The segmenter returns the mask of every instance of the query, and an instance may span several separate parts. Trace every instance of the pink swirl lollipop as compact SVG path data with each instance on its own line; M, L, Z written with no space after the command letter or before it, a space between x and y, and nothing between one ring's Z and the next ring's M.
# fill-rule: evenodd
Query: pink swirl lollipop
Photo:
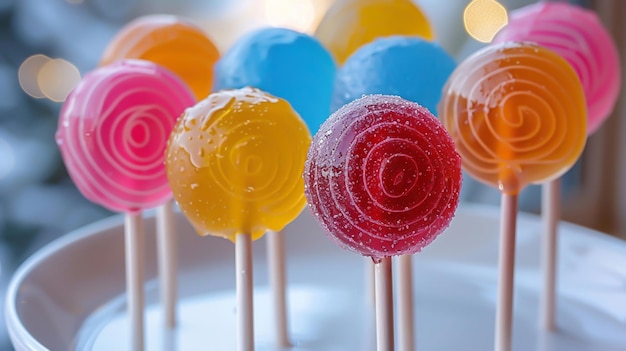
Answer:
M161 205L171 197L165 170L164 155L166 144L178 116L189 106L195 103L193 93L172 73L151 62L135 60L129 60L102 67L86 75L70 94L62 108L56 137L62 156L71 178L85 197L111 210L126 212L125 233L125 247L127 291L131 322L131 338L134 351L140 351L144 348L143 325L143 239L141 210Z
M494 43L498 43L510 41L532 41L555 52L567 60L569 64L573 67L580 78L586 99L588 117L588 135L593 134L609 116L615 106L619 93L621 81L621 72L618 53L614 42L594 12L575 5L557 2L540 2L511 12L510 20L507 26L502 29L494 39Z
M394 96L373 95L362 98L341 108L324 123L312 142L305 171L306 195L313 213L332 239L341 247L375 258L381 258L418 252L432 241L447 227L455 212L457 206L461 182L461 160L449 135L439 121L426 108Z
M164 154L167 140L178 118L185 108L194 104L195 99L189 89L175 76L167 70L147 61L127 60L100 68L86 75L68 97L62 109L56 139L69 174L81 192L90 200L114 211L134 213L146 208L156 207L171 197L164 165Z

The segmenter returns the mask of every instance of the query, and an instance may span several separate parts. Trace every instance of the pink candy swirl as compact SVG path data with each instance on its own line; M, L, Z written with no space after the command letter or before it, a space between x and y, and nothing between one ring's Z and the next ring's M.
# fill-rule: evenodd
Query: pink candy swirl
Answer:
M164 165L164 153L167 141L177 119L185 109L195 103L195 98L185 84L167 70L147 61L127 60L100 68L86 75L68 97L61 111L56 139L69 174L82 194L89 199L113 211L126 212L135 212L160 205L171 196Z
M588 126L587 133L590 135L596 131L613 110L619 94L621 82L621 71L617 49L610 35L606 30L594 12L572 4L543 2L521 8L512 12L509 24L500 31L494 40L494 44L510 41L532 41L555 52L567 60L577 73L582 85L585 95L588 113Z
M458 203L461 184L461 160L450 137L442 125L427 109L399 97L378 95L368 96L344 106L332 115L322 126L312 142L305 168L305 194L314 215L331 238L341 247L375 258L416 253L435 239L448 225L454 215Z

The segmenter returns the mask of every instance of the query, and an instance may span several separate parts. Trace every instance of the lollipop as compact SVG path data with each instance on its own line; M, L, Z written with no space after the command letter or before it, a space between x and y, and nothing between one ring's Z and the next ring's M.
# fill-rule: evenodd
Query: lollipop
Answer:
M213 72L213 66L219 57L219 53L214 44L201 29L190 23L174 16L166 15L149 15L135 19L124 27L110 42L103 55L101 66L126 58L136 58L154 62L169 69L186 82L198 99L203 99L211 92Z
M441 90L456 65L455 61L441 48L437 44L418 37L393 36L386 38L380 38L359 48L338 71L331 105L333 110L364 95L371 94L383 94L398 95L408 100L416 102L433 111L441 98ZM412 260L410 255L401 255L398 260L398 308L400 321L398 334L399 350L414 350L413 284L412 279ZM368 261L368 268L372 266Z
M212 41L198 28L192 24L176 17L164 15L151 15L138 18L126 26L115 36L106 49L101 64L107 64L117 60L129 58L139 58L154 62L166 68L179 75L193 91L197 99L201 99L207 96L212 89L213 66L219 54ZM176 324L176 243L174 229L173 201L169 201L158 208L156 217L157 221L157 232L159 275L161 302L164 308L165 325L173 328Z
M143 350L143 249L142 219L140 213L144 209L161 205L171 197L163 161L166 142L177 118L186 107L194 103L194 97L185 85L172 73L152 63L138 60L129 60L102 67L86 75L68 97L61 111L56 139L69 174L78 188L85 197L113 211L126 213L126 264L127 290L132 323L133 350Z
M312 132L315 132L330 113L330 104L336 68L331 55L316 39L305 34L282 28L266 28L255 31L240 39L217 63L215 69L215 79L216 89L239 88L246 86L253 86L288 101L306 122ZM286 288L286 267L284 255L284 235L272 231L267 234L269 275L274 301L274 313L276 321L276 339L279 347L289 347L287 315L285 292Z
M252 88L244 88L239 90L226 90L215 93L188 110L179 120L170 140L166 155L166 165L169 183L182 211L200 235L213 235L223 237L235 242L236 248L238 334L239 350L252 350L254 346L252 319L252 270L251 241L260 237L268 230L279 231L299 215L306 203L303 192L304 182L301 176L311 136L305 124L286 101Z
M463 158L463 168L478 180L498 188L502 193L502 214L499 285L496 326L496 351L511 350L511 335L513 284L517 205L517 194L526 184L545 182L560 176L573 165L582 152L586 138L586 112L584 94L576 73L566 61L554 52L531 43L512 43L487 47L469 57L457 67L444 88L439 116L455 141L457 149Z
M588 135L594 133L609 116L617 100L621 76L617 50L610 36L604 28L594 12L566 3L538 3L512 12L510 23L495 37L495 42L518 41L531 41L552 50L566 59L575 70L580 78L586 99L588 128ZM556 254L557 232L559 216L560 179L556 179L543 185L543 215L545 231L543 249L544 288L541 301L541 325L548 330L555 329L556 273Z
M619 94L621 79L621 71L617 49L611 37L594 12L569 3L543 2L524 7L511 12L509 24L502 29L494 39L494 43L499 43L511 41L531 41L551 50L563 57L573 67L581 81L586 100L588 115L588 135L594 133L609 116L615 105Z
M426 17L418 7L411 0L346 0L336 2L328 11L317 28L315 35L332 53L339 65L343 64L348 57L361 46L370 42L379 37L394 35L418 36L430 40L434 37L432 29Z
M315 136L310 148L304 174L306 184L305 192L311 211L331 239L341 247L373 258L376 263L376 309L378 350L393 350L393 323L390 257L416 253L435 239L449 224L457 208L461 181L460 158L451 139L441 124L427 109L399 97L379 95L370 95L342 107L325 122Z
M215 90L252 86L288 101L306 122L313 133L330 114L330 105L336 68L330 53L314 38L305 34L282 28L265 28L253 32L241 38L233 46L217 63L215 69Z
M363 46L354 53L337 72L331 107L333 111L347 103L366 94L383 94L398 95L408 100L416 102L434 112L441 97L441 89L456 66L455 61L438 44L416 37L393 36L379 39Z

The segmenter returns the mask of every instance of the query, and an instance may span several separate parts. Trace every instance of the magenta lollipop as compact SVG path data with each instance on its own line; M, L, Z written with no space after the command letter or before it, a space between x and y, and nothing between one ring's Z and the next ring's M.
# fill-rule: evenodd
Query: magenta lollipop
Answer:
M127 290L132 323L133 350L143 350L143 257L142 210L159 206L171 197L164 164L164 153L167 141L177 119L185 108L195 103L194 96L184 83L167 70L147 61L127 60L99 68L86 75L67 98L61 111L56 138L63 159L70 176L83 195L92 201L113 211L126 213L126 268Z
M453 217L458 203L461 184L461 160L448 133L440 122L425 108L396 96L370 95L343 106L322 125L312 141L305 167L305 194L312 212L329 237L340 247L371 257L377 262L375 271L377 335L378 350L394 350L390 257L418 252L445 230Z

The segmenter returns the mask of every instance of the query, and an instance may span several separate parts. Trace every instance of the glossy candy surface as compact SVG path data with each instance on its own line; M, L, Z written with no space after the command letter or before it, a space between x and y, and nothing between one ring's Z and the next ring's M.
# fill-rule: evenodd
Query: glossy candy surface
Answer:
M106 65L121 59L132 58L142 59L156 63L172 71L188 84L198 100L203 99L211 92L213 81L213 67L219 57L219 53L213 42L200 28L189 22L174 16L166 15L146 15L133 20L119 31L106 48L100 65Z
M280 231L300 214L306 203L304 195L304 182L301 175L311 138L305 123L286 101L253 88L244 88L237 90L225 90L214 93L185 112L178 122L169 142L166 155L166 168L171 189L182 211L200 235L212 235L224 237L234 241L236 234L250 234L254 240L263 235L267 230Z
M359 48L379 37L397 35L418 36L429 40L433 39L434 35L431 26L423 12L410 0L345 0L336 1L323 18L316 30L315 35L332 53L339 65L343 64L349 56Z
M452 140L440 122L426 109L415 103L394 96L370 95L354 101L335 112L322 126L314 138L309 152L304 174L306 184L305 193L313 214L332 240L342 247L376 259L398 255L416 253L431 242L447 227L455 212L458 203L461 184L461 159L454 147Z
M172 73L153 63L137 60L124 60L95 70L86 75L68 96L61 111L56 139L67 169L73 181L85 197L113 211L134 212L158 206L171 197L163 162L163 157L167 141L177 119L185 108L194 104L195 99L185 84Z
M618 98L621 81L621 71L617 49L611 37L594 12L572 4L555 2L540 2L511 12L509 24L500 31L494 40L494 43L513 41L529 41L534 42L555 52L567 60L577 73L581 81L585 94L588 110L588 134L595 132L612 111Z
M376 94L397 95L405 99L416 102L430 110L435 111L440 100L442 89L450 75L456 66L454 59L437 44L417 37L394 36L386 38L377 39L373 42L365 45L355 52L338 71L335 83L332 104L333 111L354 100L368 94Z
M215 69L215 90L239 88L249 86L257 88L288 101L308 125L313 134L330 113L330 103L336 70L336 66L329 52L314 38L305 34L282 28L265 28L253 32L241 38L233 46L217 63Z
M498 188L506 194L516 194L528 183L540 183L559 177L574 164L583 150L586 140L586 111L584 93L576 73L566 61L554 52L531 43L508 43L486 47L462 62L453 73L444 89L439 115L455 142L457 149L462 156L464 169L477 179Z

